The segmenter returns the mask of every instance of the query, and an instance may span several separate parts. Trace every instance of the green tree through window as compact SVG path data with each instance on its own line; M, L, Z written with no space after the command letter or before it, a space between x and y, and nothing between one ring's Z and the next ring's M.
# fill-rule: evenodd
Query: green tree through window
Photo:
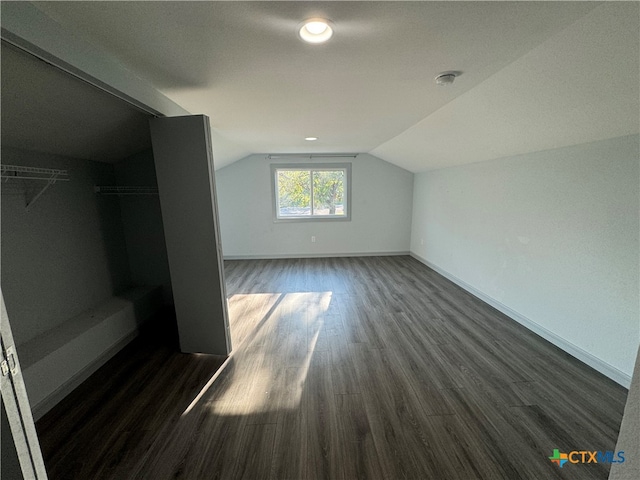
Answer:
M314 214L322 214L336 215L337 206L344 204L343 196L344 194L344 182L345 172L342 170L331 170L329 171L322 171L314 172L313 177L314 209ZM344 209L339 213L344 215Z
M274 174L276 199L276 219L312 218L346 218L348 214L347 196L349 167L322 167L302 168L291 166L278 166L273 168Z
M311 172L299 170L280 170L278 173L278 189L280 214L303 215L310 215L311 195Z

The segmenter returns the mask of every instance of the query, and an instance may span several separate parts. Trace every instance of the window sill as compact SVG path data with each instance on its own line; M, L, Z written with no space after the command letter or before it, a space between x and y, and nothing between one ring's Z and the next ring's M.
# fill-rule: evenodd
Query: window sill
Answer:
M302 217L286 218L276 218L272 221L275 223L297 223L320 222L344 222L351 221L350 215L343 217L312 217L306 218Z

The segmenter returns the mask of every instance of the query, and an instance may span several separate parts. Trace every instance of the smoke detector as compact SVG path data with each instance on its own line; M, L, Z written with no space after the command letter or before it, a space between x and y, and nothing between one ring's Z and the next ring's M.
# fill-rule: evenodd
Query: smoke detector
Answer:
M451 85L454 81L457 75L453 72L444 72L435 77L435 83L439 86L446 86Z

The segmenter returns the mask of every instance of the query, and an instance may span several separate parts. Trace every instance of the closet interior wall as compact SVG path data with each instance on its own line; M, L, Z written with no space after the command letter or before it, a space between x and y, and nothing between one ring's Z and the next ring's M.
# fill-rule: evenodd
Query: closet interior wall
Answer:
M2 163L37 167L67 169L71 181L52 185L28 211L25 207L25 187L12 180L2 184L1 220L2 234L1 242L2 286L17 346L120 293L132 285L119 203L111 198L96 195L93 186L101 184L114 184L116 180L113 165L40 153L2 146Z
M155 195L123 195L118 197L126 242L128 258L132 283L139 286L148 285L157 285L162 287L163 302L168 305L173 304L170 274L159 197ZM150 149L134 155L114 165L117 186L130 186L157 187L153 153Z
M148 121L150 115L2 41L2 165L67 170L68 180L51 184L35 202L26 207L47 181L5 177L14 173L4 171L0 189L1 266L0 279L34 417L39 418L136 336L140 328L162 305L171 303L171 287L158 194L127 197L97 193L95 186L147 186L157 190Z

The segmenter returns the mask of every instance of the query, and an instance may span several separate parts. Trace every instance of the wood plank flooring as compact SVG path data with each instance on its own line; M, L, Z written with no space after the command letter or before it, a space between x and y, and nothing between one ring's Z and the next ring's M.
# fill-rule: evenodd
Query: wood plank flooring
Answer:
M163 316L158 318L157 328L136 340L37 423L50 479L382 479L607 479L608 464L567 464L561 469L548 460L554 450L614 450L627 391L488 306L409 256L225 262L234 353L228 358L177 353L175 343L160 335Z

